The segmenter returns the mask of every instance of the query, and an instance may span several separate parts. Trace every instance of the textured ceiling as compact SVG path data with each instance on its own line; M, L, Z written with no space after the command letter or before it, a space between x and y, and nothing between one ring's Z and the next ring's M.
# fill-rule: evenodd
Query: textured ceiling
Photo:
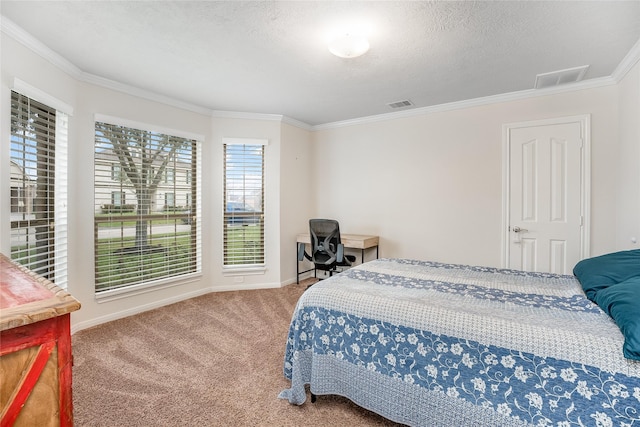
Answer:
M535 75L589 64L585 80L610 76L640 38L640 1L507 1L420 2L416 1L360 2L307 1L303 2L262 1L254 2L234 1L0 1L1 14L86 73L119 82L208 109L284 115L311 125L315 125L381 114L393 111L385 104L409 98L417 108L534 88ZM326 33L351 19L369 24L371 50L360 58L342 59L328 53Z

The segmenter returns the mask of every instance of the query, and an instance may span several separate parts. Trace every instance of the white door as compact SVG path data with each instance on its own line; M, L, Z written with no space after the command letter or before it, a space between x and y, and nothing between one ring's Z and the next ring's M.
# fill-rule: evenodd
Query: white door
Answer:
M530 271L570 274L576 263L586 255L585 222L585 182L584 129L587 121L568 119L536 123L529 126L525 124L506 127L508 162L508 213L506 256L508 268Z

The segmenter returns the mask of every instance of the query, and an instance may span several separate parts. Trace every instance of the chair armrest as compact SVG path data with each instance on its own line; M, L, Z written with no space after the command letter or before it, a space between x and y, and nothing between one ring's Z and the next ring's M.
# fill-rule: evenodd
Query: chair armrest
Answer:
M337 263L342 263L344 258L344 245L340 243L337 247L336 260Z

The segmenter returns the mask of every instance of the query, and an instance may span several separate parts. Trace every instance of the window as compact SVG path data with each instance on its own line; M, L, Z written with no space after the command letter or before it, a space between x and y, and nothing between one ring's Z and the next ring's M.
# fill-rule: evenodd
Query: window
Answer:
M25 193L25 188L24 184L17 184L18 180L24 180L22 172L18 173L14 178L13 170L14 166L12 161L11 188L11 213L20 213L25 212L26 207L29 202ZM22 169L16 166L17 168Z
M165 193L165 210L174 209L175 207L175 194L173 193Z
M100 117L95 124L94 172L95 176L95 276L96 294L100 297L143 287L157 286L177 278L201 271L200 255L201 238L199 224L199 187L198 182L200 139L192 136L175 136L166 132L132 127L129 122L107 117ZM180 184L166 178L176 173L183 174L188 170L194 178L190 184ZM175 204L176 198L185 199L187 194L194 203L193 213ZM113 170L121 170L122 179L116 182L110 178ZM125 193L129 204L125 204Z
M67 214L66 210L67 188L67 136L68 116L69 115L12 90L11 97L11 147L10 151L11 219L11 258L38 274L52 281L62 288L67 287Z
M120 206L125 205L125 195L126 193L119 191L113 191L111 201L112 205L116 206Z
M224 266L251 266L264 265L264 148L267 141L224 138L224 223Z
M171 168L167 168L165 172L165 183L172 183L174 182L175 170Z
M113 164L111 168L111 179L114 181L122 181L124 178L124 174L122 173L122 169L120 164Z

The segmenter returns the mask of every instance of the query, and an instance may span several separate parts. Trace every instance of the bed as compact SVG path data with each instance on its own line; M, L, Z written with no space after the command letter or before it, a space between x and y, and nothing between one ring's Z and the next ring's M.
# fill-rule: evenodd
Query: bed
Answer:
M338 394L393 421L412 426L564 426L581 425L606 426L640 426L640 361L625 353L632 335L640 332L639 323L632 323L630 336L609 313L616 304L602 308L587 297L583 283L573 276L458 265L403 259L379 259L358 266L316 284L303 293L294 311L286 343L284 374L292 383L279 397L299 406L307 400L306 385L313 395ZM626 270L634 271L640 290L640 251L636 251ZM609 280L618 285L634 274L615 272ZM635 318L640 318L640 296L638 292L637 301L623 306L631 309ZM600 270L588 263L581 273L582 277L595 277ZM587 286L607 288L597 279ZM607 270L609 263L595 262L601 268Z

